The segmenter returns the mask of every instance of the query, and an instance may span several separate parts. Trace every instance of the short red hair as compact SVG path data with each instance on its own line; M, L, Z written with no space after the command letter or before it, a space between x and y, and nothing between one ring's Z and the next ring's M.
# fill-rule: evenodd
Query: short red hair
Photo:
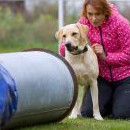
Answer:
M105 14L106 18L107 17L111 15L111 9L108 2L106 1L108 0L85 0L83 5L82 16L87 17L87 9L86 9L88 4L90 4L98 11L104 14Z

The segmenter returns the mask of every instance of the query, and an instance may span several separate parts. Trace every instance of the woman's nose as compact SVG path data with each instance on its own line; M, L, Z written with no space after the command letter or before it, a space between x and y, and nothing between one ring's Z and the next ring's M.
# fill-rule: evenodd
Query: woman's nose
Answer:
M93 22L96 21L96 16L94 15L93 14L92 19Z

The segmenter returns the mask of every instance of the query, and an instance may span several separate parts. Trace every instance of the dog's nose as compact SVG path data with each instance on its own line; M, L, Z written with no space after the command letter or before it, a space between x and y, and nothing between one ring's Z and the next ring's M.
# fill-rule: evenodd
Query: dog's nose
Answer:
M65 45L68 51L72 51L71 42L67 42Z
M71 46L71 43L69 42L68 42L64 45L68 48L72 47Z

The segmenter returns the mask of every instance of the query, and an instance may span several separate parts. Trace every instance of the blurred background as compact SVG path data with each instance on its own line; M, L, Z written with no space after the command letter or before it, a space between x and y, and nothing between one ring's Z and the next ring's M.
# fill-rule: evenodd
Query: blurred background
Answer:
M7 52L17 51L21 51L25 49L37 47L35 48L45 48L57 52L58 48L58 44L55 38L55 33L61 25L62 26L68 24L77 22L80 16L82 5L84 0L0 0L0 53ZM110 1L115 4L116 4L119 10L124 16L125 17L130 20L130 0L108 0ZM59 20L59 17L61 17L61 20ZM59 11L60 9L60 13L59 15ZM58 3L61 2L63 3Z

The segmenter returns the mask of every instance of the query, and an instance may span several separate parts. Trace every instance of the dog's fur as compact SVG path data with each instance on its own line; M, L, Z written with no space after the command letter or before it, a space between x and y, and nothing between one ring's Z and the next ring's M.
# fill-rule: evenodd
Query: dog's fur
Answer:
M80 101L80 107L77 105L79 105L77 101L76 104L72 111L71 115L68 117L73 118L77 118L78 115L80 115L80 108L82 104L84 97L86 94L89 85L90 87L92 97L93 105L93 115L95 119L99 120L103 120L103 119L100 114L99 110L98 99L98 94L97 79L99 72L97 58L93 50L90 46L89 44L86 44L88 41L86 36L88 31L88 27L85 25L81 25L83 24L75 23L77 24L73 24L67 25L58 30L55 35L59 42L59 43L64 42L65 46L65 58L70 64L74 70L76 74L77 78L79 84L83 86L83 92L82 101Z

